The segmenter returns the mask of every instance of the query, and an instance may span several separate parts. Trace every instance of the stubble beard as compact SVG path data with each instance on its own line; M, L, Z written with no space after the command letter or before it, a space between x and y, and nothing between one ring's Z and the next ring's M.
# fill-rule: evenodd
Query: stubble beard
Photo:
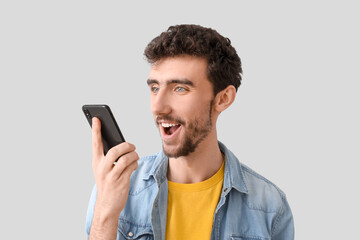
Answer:
M211 122L212 110L213 100L211 100L207 116L207 119L202 120L196 117L191 121L186 123L185 128L185 137L181 144L180 142L180 147L174 151L171 151L167 149L163 142L163 150L166 156L170 158L178 158L183 156L187 156L195 151L200 143L208 136L212 129L212 120Z

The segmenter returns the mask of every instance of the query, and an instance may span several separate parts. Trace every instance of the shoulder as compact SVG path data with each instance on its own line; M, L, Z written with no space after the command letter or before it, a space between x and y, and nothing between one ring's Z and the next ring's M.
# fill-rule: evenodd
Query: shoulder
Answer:
M283 191L278 188L275 184L239 161L235 155L222 144L219 145L226 157L225 161L225 171L224 184L225 190L229 188L233 190L225 191L224 195L229 197L221 198L224 204L226 199L226 210L225 214L225 218L232 219L232 223L228 226L223 225L230 232L235 233L240 236L250 236L255 239L294 239L294 224L291 210Z
M252 169L239 161L237 157L228 149L222 144L220 144L221 150L225 153L227 166L225 166L225 184L229 187L236 189L239 194L235 194L246 202L249 208L253 210L257 210L265 212L278 212L282 207L286 201L286 197L283 191L278 188L275 184Z
M285 193L273 183L248 167L242 164L241 165L247 182L248 192L246 199L247 206L251 212L262 212L262 215L265 216L265 222L272 223L269 226L271 239L294 239L294 222L292 212L287 200Z
M272 182L266 178L256 172L244 164L240 163L244 176L244 181L245 179L248 192L247 196L248 200L248 204L251 209L257 210L261 210L267 212L276 212L280 210L286 200L286 194Z

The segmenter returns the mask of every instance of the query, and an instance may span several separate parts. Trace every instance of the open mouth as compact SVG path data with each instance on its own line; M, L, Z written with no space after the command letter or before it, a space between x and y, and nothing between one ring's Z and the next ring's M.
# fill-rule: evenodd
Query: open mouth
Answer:
M181 125L182 124L168 123L161 123L160 125L163 127L164 131L165 134L169 136L170 136L178 130L178 129Z

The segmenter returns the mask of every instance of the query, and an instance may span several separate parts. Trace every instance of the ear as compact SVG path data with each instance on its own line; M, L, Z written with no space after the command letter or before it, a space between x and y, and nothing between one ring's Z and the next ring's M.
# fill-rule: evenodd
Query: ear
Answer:
M223 90L218 93L215 98L214 105L216 111L221 112L228 108L233 102L235 100L236 94L236 90L234 86L233 85L229 85Z

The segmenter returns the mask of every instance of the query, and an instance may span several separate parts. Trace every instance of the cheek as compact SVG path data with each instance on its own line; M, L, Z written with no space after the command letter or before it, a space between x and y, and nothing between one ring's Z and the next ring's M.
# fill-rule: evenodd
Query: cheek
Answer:
M189 119L194 119L194 118L198 119L202 118L203 114L208 115L209 108L210 104L210 101L206 101L203 99L197 99L194 101L183 101L179 102L178 106L178 110L177 112L182 115L181 117Z
M187 99L183 98L184 99L179 99L176 103L178 111L188 115L190 114L194 114L194 112L196 112L201 108L201 104L199 100L195 100L191 98Z

